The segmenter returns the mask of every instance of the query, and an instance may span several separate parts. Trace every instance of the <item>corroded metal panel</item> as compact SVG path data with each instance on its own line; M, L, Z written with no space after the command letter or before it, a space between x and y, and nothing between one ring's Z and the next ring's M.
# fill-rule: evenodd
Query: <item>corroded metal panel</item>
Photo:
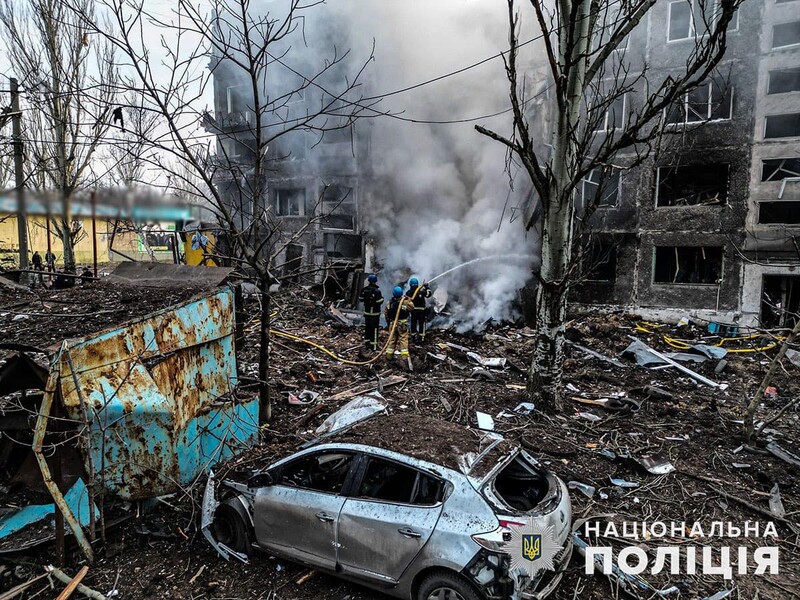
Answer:
M59 372L62 399L70 417L78 421L89 420L89 456L85 457L87 469L110 493L130 499L151 497L176 491L214 463L233 455L254 443L258 430L258 407L256 398L235 399L236 371L233 294L226 288L82 340L69 341L67 350L73 369L63 352L52 367Z

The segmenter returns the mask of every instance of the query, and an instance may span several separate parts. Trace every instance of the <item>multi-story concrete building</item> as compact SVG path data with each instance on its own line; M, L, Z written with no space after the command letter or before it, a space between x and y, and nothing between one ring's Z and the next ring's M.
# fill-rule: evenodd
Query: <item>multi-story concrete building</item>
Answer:
M234 208L246 219L266 209L280 223L285 250L275 261L280 276L302 273L303 280L324 283L330 292L350 294L364 267L365 244L363 223L359 215L360 183L369 167L369 124L357 122L340 128L335 115L323 115L313 120L312 127L297 126L324 105L324 95L342 84L314 77L325 67L323 55L315 64L313 53L307 52L300 68L315 83L305 80L279 59L269 66L270 79L264 82L265 98L271 101L258 120L253 112L252 89L239 66L226 59L213 60L214 114L207 119L206 128L217 134L217 155L220 165L215 174L217 184ZM245 200L256 158L253 152L256 122L269 137L277 130L286 131L268 146L263 198ZM286 245L284 241L302 228L304 232ZM347 113L347 104L340 112ZM344 117L343 124L351 120Z
M787 325L787 312L800 312L800 0L745 1L729 27L727 54L708 83L689 94L664 116L674 134L642 164L628 169L634 155L619 154L614 164L621 167L604 187L603 200L592 218L597 260L586 279L573 290L572 299L577 305L627 309L652 318L676 319L684 315L742 324ZM650 82L684 69L687 53L695 43L697 0L660 0L630 36L626 49L634 69L646 65ZM591 177L583 182L584 193L591 194L597 186ZM636 96L624 101L636 107Z

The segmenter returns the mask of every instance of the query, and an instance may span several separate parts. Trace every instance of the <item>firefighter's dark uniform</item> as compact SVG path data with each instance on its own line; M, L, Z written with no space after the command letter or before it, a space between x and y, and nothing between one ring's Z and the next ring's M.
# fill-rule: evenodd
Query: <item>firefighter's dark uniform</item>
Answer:
M415 288L411 288L406 292L406 296L413 299L414 308L411 313L410 320L410 328L411 338L415 341L424 341L427 327L426 319L427 313L427 298L431 297L432 293L430 289L427 285L423 285L414 297Z
M409 298L405 296L401 296L396 298L394 296L387 304L385 310L386 321L391 333L385 353L388 357L395 355L405 359L409 355L408 342L408 317L413 308L413 304ZM397 323L396 328L391 332L391 328L398 310L400 314Z
M378 348L378 334L382 304L385 302L378 284L370 283L361 291L361 299L364 305L364 309L363 313L365 321L365 343L367 348L376 351Z

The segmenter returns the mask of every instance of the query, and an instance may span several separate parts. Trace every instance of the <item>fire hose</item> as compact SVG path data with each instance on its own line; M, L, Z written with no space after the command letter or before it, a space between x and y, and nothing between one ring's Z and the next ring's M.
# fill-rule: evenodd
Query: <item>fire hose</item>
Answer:
M325 347L310 340L289 333L278 329L269 328L271 333L280 337L307 344L320 350L334 359L344 364L359 366L364 366L369 365L375 362L381 357L388 347L391 339L399 321L400 311L398 307L386 341L382 348L370 359L363 361L354 361L340 356ZM410 298L412 303L419 291L427 282L423 282L423 286L417 287ZM273 313L270 317L274 316L277 313Z
M772 336L775 341L763 346L752 348L735 348L727 349L728 353L754 353L766 351L777 347L778 343L786 339L785 336ZM763 336L762 332L753 334L735 337L723 337L716 343L711 346L716 347L724 347L727 342L741 342L758 338ZM670 346L679 350L687 350L693 345L683 340L682 340L665 335L661 335L662 339ZM637 324L636 329L646 333L656 333L642 326L643 324L653 328L661 327L658 324L642 321L641 324Z

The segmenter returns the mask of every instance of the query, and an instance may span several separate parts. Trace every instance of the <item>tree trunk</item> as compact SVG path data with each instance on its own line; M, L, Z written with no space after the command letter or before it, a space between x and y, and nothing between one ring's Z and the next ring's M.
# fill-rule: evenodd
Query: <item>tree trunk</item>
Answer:
M553 202L544 210L542 220L542 258L539 283L536 296L536 334L533 354L528 381L528 392L531 397L539 394L543 409L561 412L564 408L561 391L564 351L564 341L567 295L566 273L569 264L573 230L572 223L573 210L571 203Z
M749 444L752 440L754 431L754 415L759 402L763 399L766 389L770 384L780 364L781 360L785 355L790 346L800 334L800 318L799 318L793 329L784 341L779 351L773 359L765 376L755 394L748 405L743 428L744 437Z
M62 210L60 215L62 236L61 237L63 248L64 269L66 273L77 274L74 246L74 240L72 232L72 223L71 200L66 192L62 192Z
M259 419L261 423L268 423L271 419L271 402L269 390L268 376L269 372L269 350L270 334L269 330L270 310L270 301L269 282L267 278L262 278L259 287L261 298L260 332L259 339L260 344L259 351L259 384L258 388L259 392Z
M537 318L534 351L528 381L528 395L540 394L542 409L557 412L564 410L561 388L564 353L563 349L568 288L568 270L571 260L574 231L574 186L571 181L575 169L579 164L577 135L581 104L584 93L586 65L585 56L588 47L591 0L581 0L576 12L577 23L574 44L566 44L573 37L569 30L573 25L565 21L560 23L559 50L561 64L571 64L566 79L554 136L550 166L551 177L546 197L541 198L543 208L541 228L542 236L541 263L536 311Z

